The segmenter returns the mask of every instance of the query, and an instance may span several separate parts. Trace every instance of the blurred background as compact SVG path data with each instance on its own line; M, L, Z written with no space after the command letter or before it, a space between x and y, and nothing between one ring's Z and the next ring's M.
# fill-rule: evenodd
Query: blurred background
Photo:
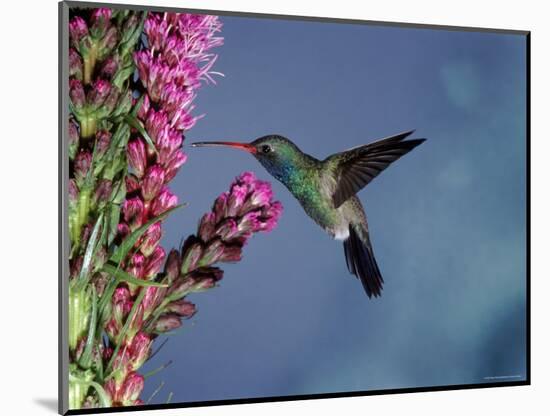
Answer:
M172 359L174 363L149 379L142 397L146 400L162 381L166 385L150 403L165 403L168 392L173 392L172 402L182 402L490 382L525 380L526 158L525 38L518 35L481 33L235 17L222 17L224 42L215 68L225 74L216 87L203 86L196 101L198 113L207 113L187 135L186 144L196 140L249 140L273 132L291 138L302 150L321 159L329 154L409 129L417 129L415 135L429 140L390 167L359 194L367 213L375 254L385 281L382 298L368 300L356 278L348 274L341 243L332 240L308 218L284 186L274 181L250 155L229 149L194 149L187 146L188 160L170 187L189 206L172 214L166 222L163 244L167 250L195 231L199 219L237 174L248 169L271 183L285 210L277 228L269 234L257 234L249 243L239 264L224 265L225 275L218 288L189 297L198 306L198 313L173 335L158 338L156 345L168 339L162 350L143 369L145 373Z

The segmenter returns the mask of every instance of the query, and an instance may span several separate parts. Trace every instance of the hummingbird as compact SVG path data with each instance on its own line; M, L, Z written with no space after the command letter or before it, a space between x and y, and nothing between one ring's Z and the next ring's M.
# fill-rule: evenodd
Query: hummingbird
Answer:
M427 140L423 138L404 140L414 132L414 129L331 155L324 159L320 160L301 151L295 143L283 136L275 134L267 135L248 143L221 141L199 142L192 143L192 147L220 146L238 149L249 153L256 158L270 174L284 185L298 201L308 216L312 219L334 239L343 241L344 251L348 270L360 280L368 298L380 296L384 282L373 252L365 210L356 194L368 184L393 162Z

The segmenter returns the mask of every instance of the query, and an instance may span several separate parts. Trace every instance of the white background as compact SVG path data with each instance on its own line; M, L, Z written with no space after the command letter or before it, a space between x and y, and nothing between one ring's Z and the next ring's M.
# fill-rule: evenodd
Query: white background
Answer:
M0 29L0 121L1 239L0 314L2 334L0 340L1 369L0 406L3 415L40 415L55 413L57 390L57 142L57 2L52 0L3 2ZM379 396L356 398L231 406L166 411L162 414L213 415L301 414L308 412L359 415L369 414L476 415L548 414L550 387L549 299L550 287L547 270L549 219L548 157L550 153L548 120L550 27L544 1L464 0L459 1L395 0L364 2L348 0L329 2L298 0L270 0L262 2L248 0L136 1L131 3L211 9L350 18L390 21L532 30L532 386L507 388ZM139 415L162 413L150 411Z

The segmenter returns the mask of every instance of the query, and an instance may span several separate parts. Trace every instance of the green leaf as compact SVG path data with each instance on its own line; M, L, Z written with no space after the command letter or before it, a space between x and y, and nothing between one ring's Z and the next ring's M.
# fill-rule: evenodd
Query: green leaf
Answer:
M85 369L91 368L92 359L92 355L94 343L97 324L97 297L95 289L95 286L91 285L92 295L92 305L91 316L86 344L83 352L79 360L79 364Z
M183 204L172 208L168 210L156 217L148 221L148 222L137 229L124 239L120 246L116 250L110 259L111 262L117 264L123 261L123 260L142 235L143 235L150 226L162 220L173 211L184 205Z
M138 131L143 137L148 144L154 151L154 152L158 154L158 152L151 138L139 120L135 116L131 114L126 114L128 115L124 116L124 120L132 127L137 129Z
M117 226L119 222L120 218L120 213L121 209L119 205L115 204L111 204L109 210L108 229L107 242L107 246L111 245L115 238L117 233Z
M80 284L82 288L86 284L92 260L95 253L96 243L98 239L99 231L100 230L103 217L103 213L100 213L96 222L93 229L87 245L79 278Z
M129 53L131 49L133 49L137 43L141 35L145 21L147 16L147 12L145 10L142 15L139 23L131 34L127 38L123 39L119 48L123 56Z
M86 386L90 386L94 388L97 392L101 407L111 407L111 401L109 397L101 385L96 382L92 381L86 381L79 379L73 375L69 374L69 380L70 382Z
M159 283L157 282L144 280L137 278L130 274L111 264L105 264L103 268L104 271L114 276L119 282L124 281L138 286L147 287L168 287L168 284Z
M143 103L145 96L145 94L142 94L134 106L134 108L132 109L130 114L135 117L137 117L137 115Z

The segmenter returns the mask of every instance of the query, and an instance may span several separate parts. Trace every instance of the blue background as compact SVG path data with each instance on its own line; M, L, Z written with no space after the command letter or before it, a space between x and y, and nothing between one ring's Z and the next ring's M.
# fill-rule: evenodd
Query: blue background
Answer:
M368 300L359 282L347 272L341 243L332 240L308 218L284 186L273 180L274 192L286 208L277 228L269 234L258 234L247 244L242 262L224 266L225 276L218 288L189 297L198 307L198 313L173 335L158 339L170 338L162 351L146 364L145 372L173 359L172 365L149 379L142 397L146 400L162 381L166 385L150 403L165 403L168 392L173 392L172 402L195 401L520 380L525 379L526 157L525 37L518 35L460 32L231 17L222 17L224 42L216 69L226 74L215 87L203 86L196 101L198 113L208 114L187 134L187 141L228 139L246 141L274 132L290 137L300 148L318 158L412 128L429 140L386 170L359 195L367 212L376 258L386 282L382 298ZM189 158L171 187L190 206L173 214L166 222L163 243L168 250L194 231L200 217L237 174L249 169L265 180L272 179L250 155L229 149L195 149L187 147Z

